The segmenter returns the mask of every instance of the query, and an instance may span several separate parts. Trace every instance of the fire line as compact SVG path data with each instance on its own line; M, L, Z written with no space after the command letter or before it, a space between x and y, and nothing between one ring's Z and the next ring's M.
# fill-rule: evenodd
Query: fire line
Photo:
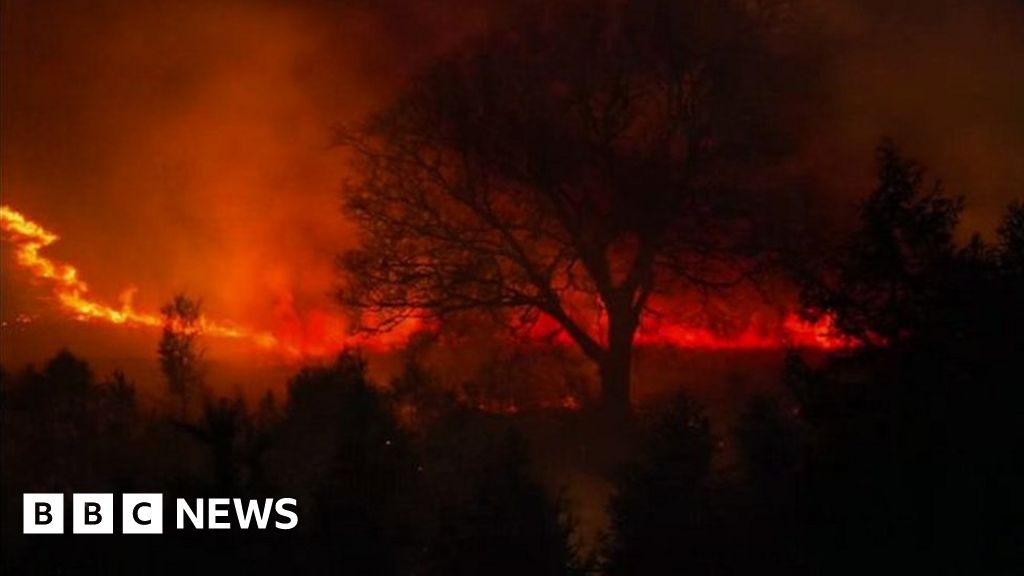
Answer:
M115 307L98 300L89 293L89 287L80 277L77 268L70 264L53 260L41 254L42 250L56 243L61 238L8 206L0 206L0 228L13 245L15 259L18 265L28 270L36 278L51 283L53 293L62 308L71 313L76 319L84 321L97 321L132 327L163 327L163 317L159 314L134 310L131 300L134 288L125 290L120 307ZM203 333L211 336L249 341L261 348L271 349L280 347L277 338L269 332L251 330L233 323L212 321L203 317L201 324Z
M0 229L13 246L15 262L36 278L48 282L59 305L77 320L99 322L129 327L162 328L165 320L159 313L135 310L132 303L135 287L123 291L119 307L108 304L93 296L74 265L44 256L42 251L57 242L61 237L8 206L0 206ZM637 336L638 345L664 345L684 349L707 349L711 350L780 348L789 346L830 350L852 346L848 340L836 335L831 319L826 317L812 323L791 312L784 316L776 330L757 330L751 325L746 331L729 336L720 335L700 326L673 324L662 325L650 330L641 329ZM259 349L278 353L291 358L330 355L347 346L393 347L402 344L411 333L424 327L415 323L397 330L398 334L387 337L377 336L379 341L360 336L335 334L326 341L321 337L310 340L309 336L280 335L268 330L256 330L228 321L214 321L204 317L200 320L203 335L249 342ZM569 343L563 338L557 338L556 342Z

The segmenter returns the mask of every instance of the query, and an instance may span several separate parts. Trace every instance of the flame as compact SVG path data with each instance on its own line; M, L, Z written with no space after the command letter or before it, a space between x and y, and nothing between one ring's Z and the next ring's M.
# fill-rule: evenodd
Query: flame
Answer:
M162 319L159 315L136 312L131 306L130 298L125 299L120 308L111 307L90 298L87 284L80 279L76 268L68 264L56 262L40 254L41 250L57 242L60 237L7 206L0 206L0 226L10 237L15 247L15 257L18 264L27 269L34 277L52 282L54 294L62 306L71 311L81 320L96 319L115 324L153 326L162 326Z
M741 332L726 335L698 326L674 324L651 329L642 325L637 338L637 344L668 345L683 348L693 348L709 350L755 350L776 349L788 347L827 350L838 350L857 346L855 341L840 334L836 328L833 317L824 316L814 321L805 320L798 313L790 312L783 316L781 322L769 322L767 326L759 324L752 319Z
M159 313L135 310L133 300L138 288L131 286L123 291L116 306L104 302L93 296L73 265L47 258L41 252L58 241L59 236L7 206L0 206L0 228L14 246L16 262L34 277L48 282L60 306L79 320L133 327L161 328L165 320ZM248 342L259 349L277 352L290 359L329 356L347 347L364 346L376 349L390 349L404 345L414 333L424 329L423 321L408 320L389 333L374 335L351 335L342 317L315 310L301 315L293 309L290 298L284 298L279 309L281 324L276 331L257 330L229 321L214 321L204 317L200 319L200 330L204 335ZM644 320L637 335L636 345L666 345L680 348L716 350L775 349L787 346L833 350L856 345L852 341L837 335L832 318L825 317L815 322L804 321L798 314L790 313L783 316L781 321L769 322L767 328L752 321L742 332L723 335L702 326ZM533 333L534 339L570 346L571 340L553 322L543 322ZM574 399L566 405L576 405Z
M132 286L122 292L118 308L103 302L90 295L88 284L80 278L78 270L71 264L56 261L41 254L42 250L57 242L59 236L7 206L0 206L0 228L15 246L15 259L18 265L26 269L36 278L49 282L59 304L77 319L83 321L93 321L132 327L163 327L164 319L159 313L137 311L131 302L138 288ZM288 354L301 354L300 350L284 345L271 332L254 330L229 322L212 321L204 317L200 321L200 328L203 334L227 339L246 340L260 348L269 349L278 349Z
M854 348L860 344L856 339L843 335L837 328L833 317L825 314L812 321L803 318L799 313L792 312L750 315L741 330L718 331L701 324L677 319L671 320L653 315L643 316L635 338L635 346L666 346L675 348L716 351L737 350L775 350L785 348L796 348L832 351ZM573 345L573 339L552 319L543 316L526 330L527 339L569 346ZM671 312L675 309L686 309L686 305L659 302L658 309L664 312ZM603 317L598 321L600 328L604 327Z
M118 306L113 306L95 298L73 265L56 261L41 254L42 250L56 243L61 237L8 206L0 206L0 229L15 247L15 259L18 265L28 270L32 276L50 283L58 303L76 319L132 327L160 328L164 326L164 317L156 312L143 312L134 309L133 300L138 288L130 286L120 294ZM421 326L418 322L408 321L389 334L373 336L348 334L343 320L338 316L314 311L302 317L292 309L290 300L281 314L285 317L279 330L275 331L253 329L231 321L215 321L203 316L198 329L205 335L227 339L245 341L260 349L278 353L288 359L331 356L348 347L363 346L379 349L401 346Z

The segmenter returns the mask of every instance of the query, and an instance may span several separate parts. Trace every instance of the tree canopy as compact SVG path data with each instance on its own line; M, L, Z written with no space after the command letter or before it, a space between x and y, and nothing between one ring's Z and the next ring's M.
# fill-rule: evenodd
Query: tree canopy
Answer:
M437 318L473 310L501 310L518 325L530 325L543 315L553 320L599 368L605 402L628 408L631 353L635 333L653 295L698 291L710 293L731 288L760 270L768 244L764 223L767 184L754 182L760 166L784 151L787 142L782 94L788 85L777 12L732 2L638 0L633 2L575 3L543 10L444 59L411 84L400 98L361 127L340 130L339 141L354 151L358 174L345 192L347 210L364 231L362 247L343 256L348 281L341 300L373 313L373 327L386 329L409 317Z

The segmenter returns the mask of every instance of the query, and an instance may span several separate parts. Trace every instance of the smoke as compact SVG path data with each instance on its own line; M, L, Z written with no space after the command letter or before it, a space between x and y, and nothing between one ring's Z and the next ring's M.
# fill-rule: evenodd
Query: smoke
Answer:
M332 259L354 237L340 214L338 194L345 174L338 151L329 148L331 124L355 120L388 100L407 75L475 26L480 12L436 5L308 2L72 2L5 2L3 27L3 201L62 234L54 256L78 264L93 293L112 302L130 283L139 287L135 302L137 309L153 310L180 290L203 298L209 314L267 328L283 322L301 332L308 310L329 311L336 276ZM23 314L60 324L51 302L39 300L48 294L5 272L3 309L5 321ZM14 270L5 245L4 270Z
M930 176L941 179L948 194L965 195L967 203L962 232L991 234L1010 200L1024 194L1024 109L1020 103L1024 101L1024 3L1017 0L819 0L815 7L828 58L827 99L808 142L809 170L816 175L818 187L838 194L825 201L840 200L842 206L850 206L872 187L872 149L882 136L892 137L904 151L927 165ZM827 208L833 216L844 214L833 205Z
M93 294L112 302L130 285L138 286L134 307L151 311L180 290L203 298L208 314L259 328L336 329L330 294L337 280L334 258L356 235L341 215L339 191L346 176L341 152L329 147L331 125L356 120L389 102L404 81L445 50L506 16L506 3L383 1L271 0L210 2L169 0L148 2L3 0L2 201L62 234L52 256L78 265ZM826 66L806 83L823 87L824 98L807 109L809 132L798 164L815 193L808 204L825 221L847 222L854 204L871 186L871 149L882 135L890 135L947 181L950 191L968 196L967 229L990 231L1006 202L1024 188L1024 16L1021 2L815 0L804 13ZM46 293L14 273L8 246L3 247L3 361L39 358L59 343L82 343L94 353L118 349L125 341L89 332L59 316ZM40 329L38 351L31 334L10 330L17 318L31 318ZM151 355L153 342L137 339L132 354Z

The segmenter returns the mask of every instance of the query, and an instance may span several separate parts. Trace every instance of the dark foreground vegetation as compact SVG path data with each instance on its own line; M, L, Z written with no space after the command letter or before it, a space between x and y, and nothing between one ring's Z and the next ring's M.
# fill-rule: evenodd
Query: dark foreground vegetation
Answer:
M270 395L256 407L226 400L210 400L193 416L171 404L165 409L141 407L131 382L121 372L99 381L84 361L63 350L41 368L2 374L2 432L3 573L278 573L413 574L824 574L878 572L917 573L936 567L972 575L1018 573L1024 563L1024 534L1018 393L1024 309L1024 209L1011 207L995 243L974 240L961 247L954 239L960 202L926 190L921 169L885 145L879 153L880 187L863 205L861 226L839 253L804 270L805 304L812 312L833 314L841 329L864 344L810 365L794 350L784 365L785 394L752 399L729 438L716 438L700 406L683 396L653 413L635 414L630 424L605 433L587 411L548 414L546 421L591 432L586 444L618 453L607 533L601 542L584 550L564 497L537 481L527 438L536 438L536 414L495 415L464 406L432 385L430 375L414 363L386 389L371 385L359 355L345 354L329 365L304 369L293 377L280 404ZM165 494L164 536L21 536L22 492L161 492ZM295 530L175 531L173 497L296 497L300 522Z
M1005 574L1024 564L1024 505L1021 496L1020 356L1024 351L1024 209L1012 206L994 244L973 240L962 248L953 239L961 202L927 190L923 171L887 146L880 150L880 187L862 206L860 228L838 253L801 268L808 311L833 315L841 329L863 344L810 365L794 351L784 365L785 395L752 399L729 438L716 438L700 406L685 397L613 428L591 411L511 415L480 412L439 391L428 372L413 364L385 388L373 385L358 355L344 354L333 364L303 369L290 380L283 403L270 396L253 408L240 401L208 400L194 416L172 403L163 409L140 406L132 382L121 372L99 381L86 362L63 350L41 368L2 374L3 573L147 573L274 572L372 574L832 574L895 569L909 574L940 565L957 573ZM25 492L161 492L166 495L164 536L27 537L20 534L20 503ZM527 441L552 422L585 437L580 446L618 458L605 538L585 550L563 495L538 482ZM299 502L299 527L292 531L175 531L173 497L296 497Z

